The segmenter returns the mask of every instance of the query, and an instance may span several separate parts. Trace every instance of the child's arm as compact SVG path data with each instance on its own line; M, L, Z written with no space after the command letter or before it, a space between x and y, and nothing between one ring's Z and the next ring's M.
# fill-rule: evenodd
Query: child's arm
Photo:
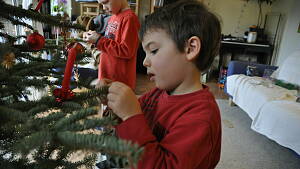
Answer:
M165 136L160 141L153 133L153 129L150 128L147 120L142 112L141 107L135 95L131 89L123 83L117 82L113 82L109 88L108 101L108 105L114 112L118 116L124 121L116 127L117 134L121 139L130 140L145 148L144 153L139 163L139 169L151 169L155 168L164 169L179 169L212 168L219 159L218 152L217 153L220 139L217 127L218 119L216 115L218 111L217 107L210 106L214 104L206 103L202 106L196 106L183 113L181 117L175 120L173 126L165 132ZM210 116L210 114L215 114L215 116ZM203 105L200 100L199 104ZM141 99L145 99L143 96Z
M195 110L195 112L188 112L188 114L183 116L175 122L174 126L170 128L164 138L160 141L152 134L153 132L150 128L144 114L134 116L128 119L117 126L117 133L120 138L133 141L134 142L145 148L143 156L140 161L138 167L140 169L151 169L155 168L164 169L184 169L207 168L213 168L219 159L219 156L215 155L218 150L218 141L212 131L213 126L208 122L197 117L196 112L200 112L204 110Z
M139 43L138 36L139 24L137 19L134 17L129 17L125 18L120 26L119 31L121 31L120 35L122 36L120 41L116 41L116 40L104 37L100 38L96 44L97 48L103 52L108 53L112 56L117 57L124 59L131 59L134 55L135 57L138 46L138 41Z

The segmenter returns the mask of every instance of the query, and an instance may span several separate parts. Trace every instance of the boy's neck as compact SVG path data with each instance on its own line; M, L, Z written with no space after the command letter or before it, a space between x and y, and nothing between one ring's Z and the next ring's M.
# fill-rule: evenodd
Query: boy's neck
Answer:
M120 12L122 12L126 10L130 9L130 7L127 7L120 10Z
M179 95L191 93L198 91L203 89L203 84L201 82L201 72L199 72L196 68L195 71L193 71L189 72L189 77L179 86L172 91L167 92L171 95Z
M130 9L129 5L128 4L127 0L123 1L122 2L121 8L119 12L120 13L128 9Z

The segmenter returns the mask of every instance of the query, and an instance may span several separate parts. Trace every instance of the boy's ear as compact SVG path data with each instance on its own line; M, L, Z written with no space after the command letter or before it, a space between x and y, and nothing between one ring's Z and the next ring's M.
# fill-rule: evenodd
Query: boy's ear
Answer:
M191 61L195 59L196 59L200 52L201 48L201 42L200 38L196 36L193 36L189 38L186 44L186 56L187 60Z

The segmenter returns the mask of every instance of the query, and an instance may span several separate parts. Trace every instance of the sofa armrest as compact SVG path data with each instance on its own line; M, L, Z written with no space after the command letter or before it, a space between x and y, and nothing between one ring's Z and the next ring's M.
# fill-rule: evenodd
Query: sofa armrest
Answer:
M242 61L230 61L229 65L228 66L227 76L233 75L236 74L246 74L247 66L255 66L257 69L259 73L259 76L263 76L265 68L266 69L270 69L275 70L279 67L275 66L268 65L262 64L254 63Z

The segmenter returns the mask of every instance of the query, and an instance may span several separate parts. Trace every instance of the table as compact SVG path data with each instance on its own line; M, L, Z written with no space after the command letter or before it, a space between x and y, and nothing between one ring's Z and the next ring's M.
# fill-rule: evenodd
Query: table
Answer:
M273 46L268 44L261 44L249 43L241 42L227 41L223 41L222 39L220 49L220 56L218 68L219 71L222 67L224 63L223 64L225 57L224 59L224 55L227 51L228 52L232 53L234 60L234 55L238 53L248 54L249 53L255 53L257 57L258 62L262 64L266 64L270 65L271 63L272 56L273 50Z

